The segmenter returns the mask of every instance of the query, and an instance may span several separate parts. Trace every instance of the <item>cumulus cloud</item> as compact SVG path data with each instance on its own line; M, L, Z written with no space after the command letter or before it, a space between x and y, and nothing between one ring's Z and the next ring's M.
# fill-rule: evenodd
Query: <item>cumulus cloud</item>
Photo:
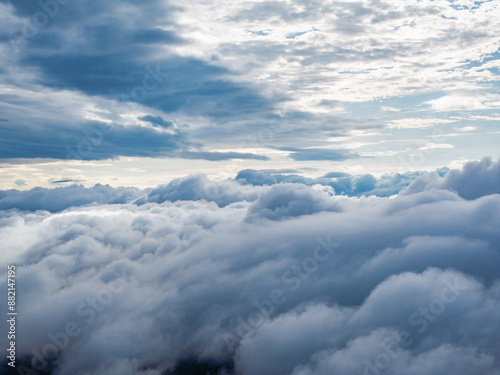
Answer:
M311 189L305 186L298 184L280 184L274 186L262 193L256 201L248 209L249 218L265 218L273 220L312 214L324 211L341 211L338 205L326 192Z
M117 204L126 203L138 198L141 194L140 189L130 188L113 188L108 185L95 185L93 188L87 189L80 185L73 185L71 186L51 189L39 188L35 188L28 191L8 190L0 190L0 210L16 209L32 211L41 210L46 210L52 212L60 211L70 207L93 204L97 205L102 204Z
M388 142L403 144L417 132L424 138L431 128L458 128L462 136L489 137L490 123L477 128L475 120L492 121L500 102L497 91L499 3L492 1L322 1L204 2L187 0L180 5L164 0L83 2L0 0L0 159L67 159L100 160L121 157L170 157L207 160L250 159L258 169L272 155L285 158L272 166L332 165L331 173L309 179L288 170L241 170L235 178L215 183L200 173L149 189L71 186L62 188L0 191L0 279L7 280L7 265L15 265L18 320L15 344L20 371L30 374L77 375L180 375L184 373L228 375L341 375L500 374L500 267L500 161L485 159L465 164L464 169L381 175L352 175L335 171L336 162L353 163L369 154L391 156L400 150L386 148ZM418 145L421 151L459 152L463 145L443 141ZM25 187L28 174L7 169L13 185ZM72 182L69 176L47 180L53 184ZM4 356L0 362L2 374L10 369ZM7 325L0 324L0 337L7 337ZM7 283L1 282L0 295L7 295ZM498 146L488 138L489 151ZM246 151L265 150L262 155Z
M4 279L8 263L17 265L18 310L23 320L17 327L17 355L24 368L61 375L83 372L90 374L179 374L183 371L254 375L379 374L472 374L498 375L500 369L499 346L500 264L500 195L490 190L478 190L473 197L466 194L472 190L468 176L489 182L499 164L486 160L470 163L447 178L447 187L419 184L420 188L390 197L353 197L331 195L314 186L287 182L264 186L243 185L235 181L211 182L199 174L144 192L103 186L95 188L92 205L76 206L83 201L81 187L59 188L41 195L47 210L69 206L61 212L5 210L0 214L0 236L4 250L0 265ZM60 207L45 202L62 197ZM6 191L2 199L21 194ZM0 326L0 334L5 338L7 328ZM66 202L74 196L73 208ZM12 197L9 208L16 206Z
M204 174L196 174L174 180L168 184L149 189L142 190L134 188L113 188L108 185L98 185L88 188L78 185L49 189L38 187L27 191L11 190L0 191L0 210L16 209L30 211L43 210L55 212L72 207L89 205L133 203L138 204L204 200L208 202L215 202L220 208L236 202L254 202L249 211L249 217L254 216L279 219L283 217L303 215L328 210L336 211L340 208L327 197L331 195L355 197L368 196L388 197L398 194L415 196L406 201L401 200L391 206L390 210L399 210L415 203L412 199L419 203L460 198L472 199L491 194L499 194L499 163L486 158L482 160L466 163L462 170L441 169L435 172L410 172L402 174L387 174L376 178L370 174L352 175L341 172L331 172L320 178L309 178L296 174L294 170L268 170L258 171L249 169L240 171L235 178L220 182L210 181ZM439 193L431 194L425 192L434 189L441 189ZM71 182L71 180L60 180L52 183ZM450 194L446 191L455 191L458 195ZM19 180L19 186L23 186L23 181Z
M494 161L490 158L485 158L480 161L469 162L465 164L462 170L451 170L442 176L436 172L424 175L418 178L407 188L406 192L410 194L419 191L428 190L432 188L452 190L457 192L460 196L466 199L475 199L482 196L490 194L500 194L500 160Z
M423 173L415 172L388 174L376 178L370 174L358 175L352 175L342 172L331 172L320 178L307 178L295 173L286 173L286 171L258 171L249 169L240 171L234 179L243 184L251 184L255 186L263 186L272 185L280 183L300 183L308 186L319 185L327 187L331 187L336 195L359 196L366 195L389 196L394 195L409 185L415 179Z
M162 203L166 201L174 202L179 201L202 200L211 201L215 202L222 207L234 202L249 201L254 201L258 196L258 192L263 189L257 189L249 187L244 187L233 181L228 181L216 183L210 182L204 174L190 175L186 178L177 179L166 185L159 186L151 190L146 196L140 198L135 202L138 204L143 204L151 202Z

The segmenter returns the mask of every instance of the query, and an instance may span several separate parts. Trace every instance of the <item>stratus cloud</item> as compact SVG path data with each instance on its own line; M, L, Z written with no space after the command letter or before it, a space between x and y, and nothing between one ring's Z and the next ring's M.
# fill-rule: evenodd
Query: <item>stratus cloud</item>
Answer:
M376 374L444 374L448 373L498 375L500 362L496 349L500 343L500 268L500 195L477 189L474 199L431 186L390 198L331 196L301 184L280 184L269 187L244 186L235 182L213 183L198 175L152 191L138 204L123 202L71 208L56 213L9 210L0 214L0 236L4 250L0 270L7 270L7 264L17 264L18 308L23 315L23 324L18 326L17 353L25 366L58 374L123 374L160 375L174 370L178 364L207 369L207 362L230 373L249 375ZM470 162L453 180L453 188L462 194L472 189L466 176L488 179L494 162ZM198 199L196 187L203 193L203 184L215 184L214 199ZM0 334L6 333L2 324Z

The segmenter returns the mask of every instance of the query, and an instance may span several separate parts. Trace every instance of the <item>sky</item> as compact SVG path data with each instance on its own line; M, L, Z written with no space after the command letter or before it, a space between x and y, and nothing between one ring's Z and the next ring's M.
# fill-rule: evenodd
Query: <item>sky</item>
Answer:
M1 189L66 186L76 182L88 187L97 183L147 188L201 171L217 181L235 177L240 170L295 170L300 175L316 178L331 172L374 175L461 166L467 161L498 156L500 108L499 78L499 4L495 1L294 1L230 2L108 1L102 4L74 0L38 2L4 0L0 2L0 96L0 185Z
M439 0L279 1L51 0L0 1L0 279L5 281L15 268L16 324L0 324L0 375L500 375L500 89L500 1ZM9 311L8 283L1 282L0 312L4 318Z

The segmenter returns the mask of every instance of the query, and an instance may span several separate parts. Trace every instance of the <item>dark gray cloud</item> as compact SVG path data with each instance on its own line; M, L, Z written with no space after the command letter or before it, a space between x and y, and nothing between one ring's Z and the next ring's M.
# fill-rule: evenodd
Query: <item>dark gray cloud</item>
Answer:
M59 180L51 181L52 184L62 184L72 182L79 182L79 181L72 179L63 179Z
M43 85L48 87L83 91L88 94L136 102L168 112L183 109L188 112L220 117L259 107L264 110L268 103L254 89L232 83L229 71L192 58L175 56L171 53L165 53L166 59L157 59L158 48L168 49L168 44L183 44L182 40L172 31L166 31L165 27L176 28L175 16L180 9L163 1L153 0L139 4L129 1L126 8L120 6L121 12L116 12L117 5L122 2L112 1L96 5L79 1L73 1L61 8L59 13L47 27L39 28L36 36L28 46L20 52L20 62L22 67L35 67L41 74L38 78ZM29 7L13 4L20 13L40 11L38 3L32 3ZM145 89L133 91L138 85L144 84ZM72 37L73 33L78 33L78 37ZM155 72L147 77L149 71Z
M290 153L289 158L290 156L293 160L300 161L325 160L340 161L351 158L355 158L359 156L358 155L348 150L337 150L317 148L301 148L286 147L278 149L285 151L289 151Z
M218 152L196 151L183 151L179 153L180 157L187 159L201 159L215 161L233 159L243 159L266 160L270 160L267 156L250 153L230 152Z
M4 125L0 124L0 158L8 159L13 158L43 158L89 160L99 160L113 158L117 156L170 156L189 145L184 135L178 132L172 133L160 132L152 128L137 126L126 126L96 122L89 122L78 124L68 127L66 123L39 123L33 124L25 123L20 126Z
M453 191L432 187L387 198L332 196L302 184L283 183L270 186L243 185L233 181L215 183L198 174L152 190L134 204L132 199L138 192L132 189L113 189L103 186L88 190L77 187L25 192L4 191L2 200L26 194L45 196L41 201L84 201L84 192L100 203L53 213L45 211L25 212L14 209L0 211L0 237L4 247L0 268L4 278L8 263L17 265L18 308L24 320L18 325L17 355L27 365L62 375L84 372L95 375L121 373L156 375L174 372L215 369L246 375L308 375L339 374L444 375L450 373L495 375L499 373L500 301L500 231L500 194L477 193L476 199L465 199ZM492 165L477 169L474 161L459 173L485 179ZM471 188L466 178L454 180L454 189ZM5 337L5 325L0 325L0 334Z
M146 115L139 118L139 120L145 121L150 123L154 126L159 126L165 128L167 128L173 126L173 123L169 121L164 120L161 116Z
M16 2L2 1L13 6L15 15L22 17L19 30L5 30L6 48L15 48L9 61L9 69L0 74L18 90L1 96L0 105L3 113L0 131L0 158L68 158L68 148L73 149L81 142L88 142L81 132L92 132L96 123L81 118L81 108L77 105L73 108L65 103L59 104L67 112L63 114L51 112L52 100L28 94L24 89L35 91L50 90L50 96L61 90L119 103L111 110L118 119L127 104L140 105L168 114L174 112L206 117L219 124L250 114L260 113L264 115L272 110L274 103L254 87L235 82L233 74L228 70L195 58L176 56L169 48L186 43L176 33L176 16L181 8L162 1L150 0L142 3L113 1L95 4L75 0L63 5L55 1L41 2ZM187 158L206 158L210 160L223 160L233 158L256 158L262 160L267 158L249 154L188 153L188 135L175 132L158 132L148 127L120 126L119 122L111 125L113 129L98 146L93 145L92 152L77 157L73 151L69 157L86 160L111 158L119 156L183 156L175 151L183 150ZM147 115L140 118L159 129L174 129L172 122L159 115ZM45 26L36 26L34 15L43 13L50 20ZM31 79L22 80L20 72L29 72Z
M227 152L215 152L188 150L195 145L188 141L186 134L176 129L167 133L160 129L172 128L172 124L166 121L161 125L157 123L165 120L145 116L146 121L156 121L155 127L148 127L136 125L130 126L125 126L92 121L74 124L70 127L64 122L38 123L34 124L25 122L19 127L0 123L0 159L29 158L41 158L79 160L100 160L114 158L118 156L166 157L179 157L189 159L222 160L235 159L247 159L268 160L266 156L249 153Z
M141 46L136 49L132 47L124 51L112 51L101 54L92 54L87 51L65 53L57 50L51 55L44 50L33 52L23 58L22 62L25 67L35 67L41 71L40 81L45 86L82 91L89 95L97 95L112 99L135 102L164 111L166 113L177 111L207 116L220 120L229 119L237 115L248 114L258 110L270 110L270 103L256 91L251 88L244 87L221 77L230 73L224 69L209 65L202 61L190 58L176 57L163 60L147 59L148 47ZM148 70L153 70L157 75L148 75ZM113 41L109 43L122 43L122 41Z

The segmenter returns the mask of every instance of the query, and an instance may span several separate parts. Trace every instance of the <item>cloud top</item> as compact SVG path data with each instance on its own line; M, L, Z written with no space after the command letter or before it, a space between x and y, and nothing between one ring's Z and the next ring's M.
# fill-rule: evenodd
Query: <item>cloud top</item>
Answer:
M418 184L420 191L409 190L392 197L332 195L319 186L285 182L264 186L243 185L235 181L211 182L203 175L194 175L145 192L100 186L89 189L77 187L25 192L25 197L34 197L32 205L4 210L0 217L0 236L5 249L0 266L5 271L8 264L17 264L19 309L23 314L23 324L18 326L17 354L23 366L62 375L84 371L90 374L180 374L184 371L218 371L222 374L274 375L357 374L444 374L448 373L497 375L500 364L496 348L499 344L500 262L500 194L476 192L475 199L436 186ZM471 163L447 179L428 174L427 184L432 178L465 194L472 188L467 176L476 176L479 181L490 181L498 162L484 161ZM2 200L15 208L20 192L5 191ZM33 211L37 204L55 212ZM72 196L75 204L67 205Z

